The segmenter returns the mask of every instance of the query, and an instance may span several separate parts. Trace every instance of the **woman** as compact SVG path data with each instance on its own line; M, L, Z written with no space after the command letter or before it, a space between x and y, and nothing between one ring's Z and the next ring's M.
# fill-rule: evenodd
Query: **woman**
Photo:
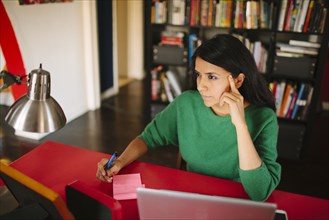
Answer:
M278 127L274 99L264 79L258 72L253 56L245 46L237 39L230 35L217 35L198 47L193 56L192 67L196 76L197 91L187 91L179 96L150 122L142 133L129 144L125 150L115 161L109 170L105 171L103 167L108 160L104 159L98 163L97 178L103 181L111 181L113 175L117 174L120 170L144 154L148 149L169 144L178 145L183 158L187 164L187 170L193 172L241 182L251 199L261 201L266 200L280 182L281 166L276 162L277 154L276 150Z

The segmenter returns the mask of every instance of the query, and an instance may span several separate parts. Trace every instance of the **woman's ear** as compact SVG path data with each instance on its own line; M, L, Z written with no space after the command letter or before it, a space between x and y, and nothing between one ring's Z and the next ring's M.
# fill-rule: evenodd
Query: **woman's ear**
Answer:
M243 84L245 77L244 73L241 73L234 79L236 88L238 88L239 89Z

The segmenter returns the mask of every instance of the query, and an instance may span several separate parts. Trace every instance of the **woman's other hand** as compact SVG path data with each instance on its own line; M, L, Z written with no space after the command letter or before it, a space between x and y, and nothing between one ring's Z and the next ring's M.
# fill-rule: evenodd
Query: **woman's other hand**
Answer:
M118 160L114 160L111 166L108 170L105 170L104 167L108 162L109 161L107 158L103 158L98 164L96 175L96 178L102 181L108 182L112 182L112 180L113 176L117 174L121 170L122 166L121 165L121 161L117 159Z

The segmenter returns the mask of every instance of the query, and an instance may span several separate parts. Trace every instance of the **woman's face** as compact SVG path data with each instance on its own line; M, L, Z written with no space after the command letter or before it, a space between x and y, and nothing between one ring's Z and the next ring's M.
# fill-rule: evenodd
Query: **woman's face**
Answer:
M220 107L219 104L219 100L223 93L230 90L230 86L229 84L228 77L231 73L222 68L205 61L197 56L195 63L195 73L197 76L197 88L203 99L204 103L207 107L216 108Z

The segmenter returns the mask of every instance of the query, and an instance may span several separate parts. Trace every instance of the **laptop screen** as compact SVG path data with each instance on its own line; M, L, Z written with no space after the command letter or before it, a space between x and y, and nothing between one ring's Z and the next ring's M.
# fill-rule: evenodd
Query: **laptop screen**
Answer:
M194 193L190 193L168 190L161 190L146 188L137 188L137 199L139 215L140 219L209 219L252 219L273 220L275 215L276 204L270 203L258 202L245 199L241 199L217 196L213 196Z

